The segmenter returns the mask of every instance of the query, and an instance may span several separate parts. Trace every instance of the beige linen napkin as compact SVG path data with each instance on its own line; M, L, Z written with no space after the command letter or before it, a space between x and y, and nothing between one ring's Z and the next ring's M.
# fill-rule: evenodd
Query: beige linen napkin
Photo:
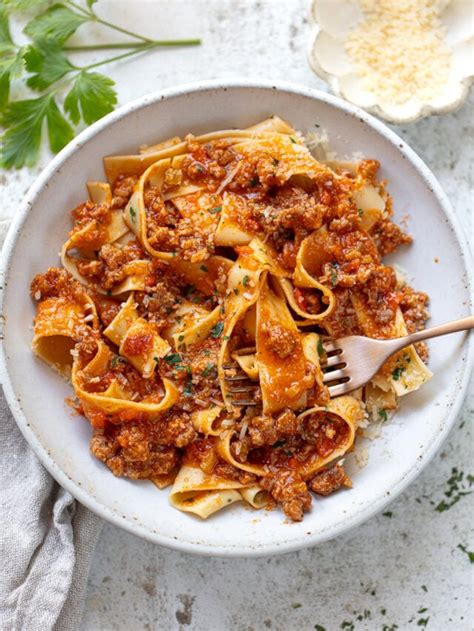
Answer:
M58 485L40 463L18 429L0 389L0 630L5 631L67 631L77 629L81 619L91 558L102 524L101 519L73 499L71 495Z

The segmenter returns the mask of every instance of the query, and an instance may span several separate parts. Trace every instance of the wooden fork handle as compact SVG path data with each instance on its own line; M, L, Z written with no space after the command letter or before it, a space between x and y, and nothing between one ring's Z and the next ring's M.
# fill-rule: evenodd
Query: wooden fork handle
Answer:
M474 329L474 316L468 316L468 317L457 320L434 327L429 328L397 339L392 341L400 342L397 346L397 350L401 350L407 346L426 339L471 329Z

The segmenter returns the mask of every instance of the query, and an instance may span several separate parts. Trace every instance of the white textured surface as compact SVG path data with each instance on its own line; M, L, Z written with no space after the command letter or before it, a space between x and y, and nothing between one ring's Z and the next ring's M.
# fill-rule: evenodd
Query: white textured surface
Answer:
M340 629L344 621L353 621L355 631L378 629L423 629L416 623L429 617L427 629L465 631L472 630L472 566L458 544L474 550L472 526L474 515L472 496L465 496L447 512L437 513L433 507L443 498L453 466L466 473L474 474L471 420L474 415L474 386L471 380L470 396L445 446L419 479L389 508L393 517L380 515L345 536L310 550L271 559L242 560L198 558L161 549L108 525L104 527L93 562L82 629L87 631L173 629L219 630L314 629L318 623L328 631ZM99 9L131 28L156 37L202 36L204 43L200 48L158 52L107 69L117 82L121 104L154 89L198 79L242 77L286 79L326 90L326 86L308 69L305 54L310 33L306 2L299 0L257 2L253 0L138 1L99 1ZM450 197L472 245L474 239L471 215L473 141L473 97L456 113L427 119L403 128L395 128L433 170ZM0 227L5 227L25 191L41 167L2 174L2 204L0 208Z

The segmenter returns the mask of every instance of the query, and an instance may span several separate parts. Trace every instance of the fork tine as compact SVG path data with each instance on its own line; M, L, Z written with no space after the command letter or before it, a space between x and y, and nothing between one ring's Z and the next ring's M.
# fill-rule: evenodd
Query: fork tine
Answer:
M349 380L343 383L338 384L329 386L329 393L331 398L337 397L348 393L353 390L352 380Z
M323 378L323 382L326 383L346 378L349 378L350 376L347 371L346 368L335 370L324 373Z
M246 393L251 394L252 392L252 388L258 387L258 384L248 384L248 385L233 387L229 387L227 388L227 392L232 393Z
M327 353L334 351L340 350L340 347L336 346L334 340L326 339L322 339L322 344L325 351Z
M321 367L324 373L325 372L327 368L341 364L346 365L346 363L342 357L342 353L334 355L328 357L326 362L322 363Z

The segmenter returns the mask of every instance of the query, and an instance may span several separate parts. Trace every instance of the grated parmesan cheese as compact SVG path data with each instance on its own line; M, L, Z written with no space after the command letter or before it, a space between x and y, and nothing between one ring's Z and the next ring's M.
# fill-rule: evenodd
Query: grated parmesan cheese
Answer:
M359 0L364 17L349 35L346 42L346 50L354 65L357 73L361 78L365 89L374 94L383 101L399 104L409 101L414 95L423 101L429 101L439 94L448 81L451 64L451 51L444 41L444 31L440 18L440 14L446 3L442 0Z

